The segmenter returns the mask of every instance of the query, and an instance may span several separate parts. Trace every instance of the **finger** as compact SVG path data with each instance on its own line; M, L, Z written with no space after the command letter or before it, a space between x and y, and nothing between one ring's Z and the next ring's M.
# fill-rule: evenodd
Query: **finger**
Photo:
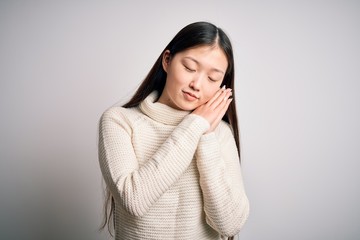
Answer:
M226 95L223 99L223 104L225 102L226 103L229 98L232 97L233 93L232 95L232 90L230 89L226 94Z
M209 106L213 104L213 103L225 90L225 85L221 88L219 88L212 98L208 101L208 104Z
M227 98L225 105L221 110L218 115L215 121L218 124L222 119L229 107L229 106L233 100L233 98L229 98L228 100Z
M211 106L212 109L215 109L224 99L225 97L226 99L226 95L230 90L231 92L231 89L227 89L223 91L222 91L220 95L216 96L218 97L214 99L210 106Z
M231 97L227 98L224 102L222 107L221 108L220 110L219 108L219 115L224 116L229 107L230 103L232 102L233 98L229 98Z
M216 110L215 109L220 107L221 109L225 104L227 99L231 96L232 96L232 90L230 89L226 89L222 94L218 96L218 98L214 100L214 101L211 105L212 109Z

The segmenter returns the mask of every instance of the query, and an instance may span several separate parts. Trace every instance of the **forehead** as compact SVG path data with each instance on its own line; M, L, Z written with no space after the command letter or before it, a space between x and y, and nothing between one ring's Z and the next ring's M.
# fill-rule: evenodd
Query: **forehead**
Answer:
M189 59L194 61L201 65L212 68L215 68L223 71L224 72L226 71L228 64L227 58L223 50L218 46L217 45L213 46L209 46L205 45L187 49L177 54L181 59Z

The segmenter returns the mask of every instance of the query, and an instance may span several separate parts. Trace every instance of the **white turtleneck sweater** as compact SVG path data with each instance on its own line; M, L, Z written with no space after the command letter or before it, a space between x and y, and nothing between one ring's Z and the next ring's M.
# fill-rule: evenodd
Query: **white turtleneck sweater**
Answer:
M244 190L240 166L235 141L228 123L221 122L214 132L205 134L210 126L206 119L186 111L179 111L157 102L157 92L152 92L137 108L112 107L103 114L100 121L99 138L99 159L103 177L115 200L115 239L120 240L136 239L141 240L152 239L156 240L175 239L191 240L198 239L226 239L225 236L232 236L238 233L248 217L249 211L249 203Z

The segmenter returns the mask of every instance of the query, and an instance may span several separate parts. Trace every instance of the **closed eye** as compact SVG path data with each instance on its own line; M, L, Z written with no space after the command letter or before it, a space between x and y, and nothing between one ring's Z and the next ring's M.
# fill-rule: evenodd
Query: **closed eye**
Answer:
M209 80L213 82L215 82L219 81L219 80L211 78L212 77L208 77Z
M191 72L195 72L195 70L190 68L185 65L184 64L184 68L188 71Z

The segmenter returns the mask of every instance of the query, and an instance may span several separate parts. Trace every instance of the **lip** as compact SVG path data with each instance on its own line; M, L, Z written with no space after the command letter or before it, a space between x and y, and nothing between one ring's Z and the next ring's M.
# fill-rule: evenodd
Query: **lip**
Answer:
M200 98L196 95L192 93L187 91L184 91L182 92L190 98L194 100L197 99L198 99Z

